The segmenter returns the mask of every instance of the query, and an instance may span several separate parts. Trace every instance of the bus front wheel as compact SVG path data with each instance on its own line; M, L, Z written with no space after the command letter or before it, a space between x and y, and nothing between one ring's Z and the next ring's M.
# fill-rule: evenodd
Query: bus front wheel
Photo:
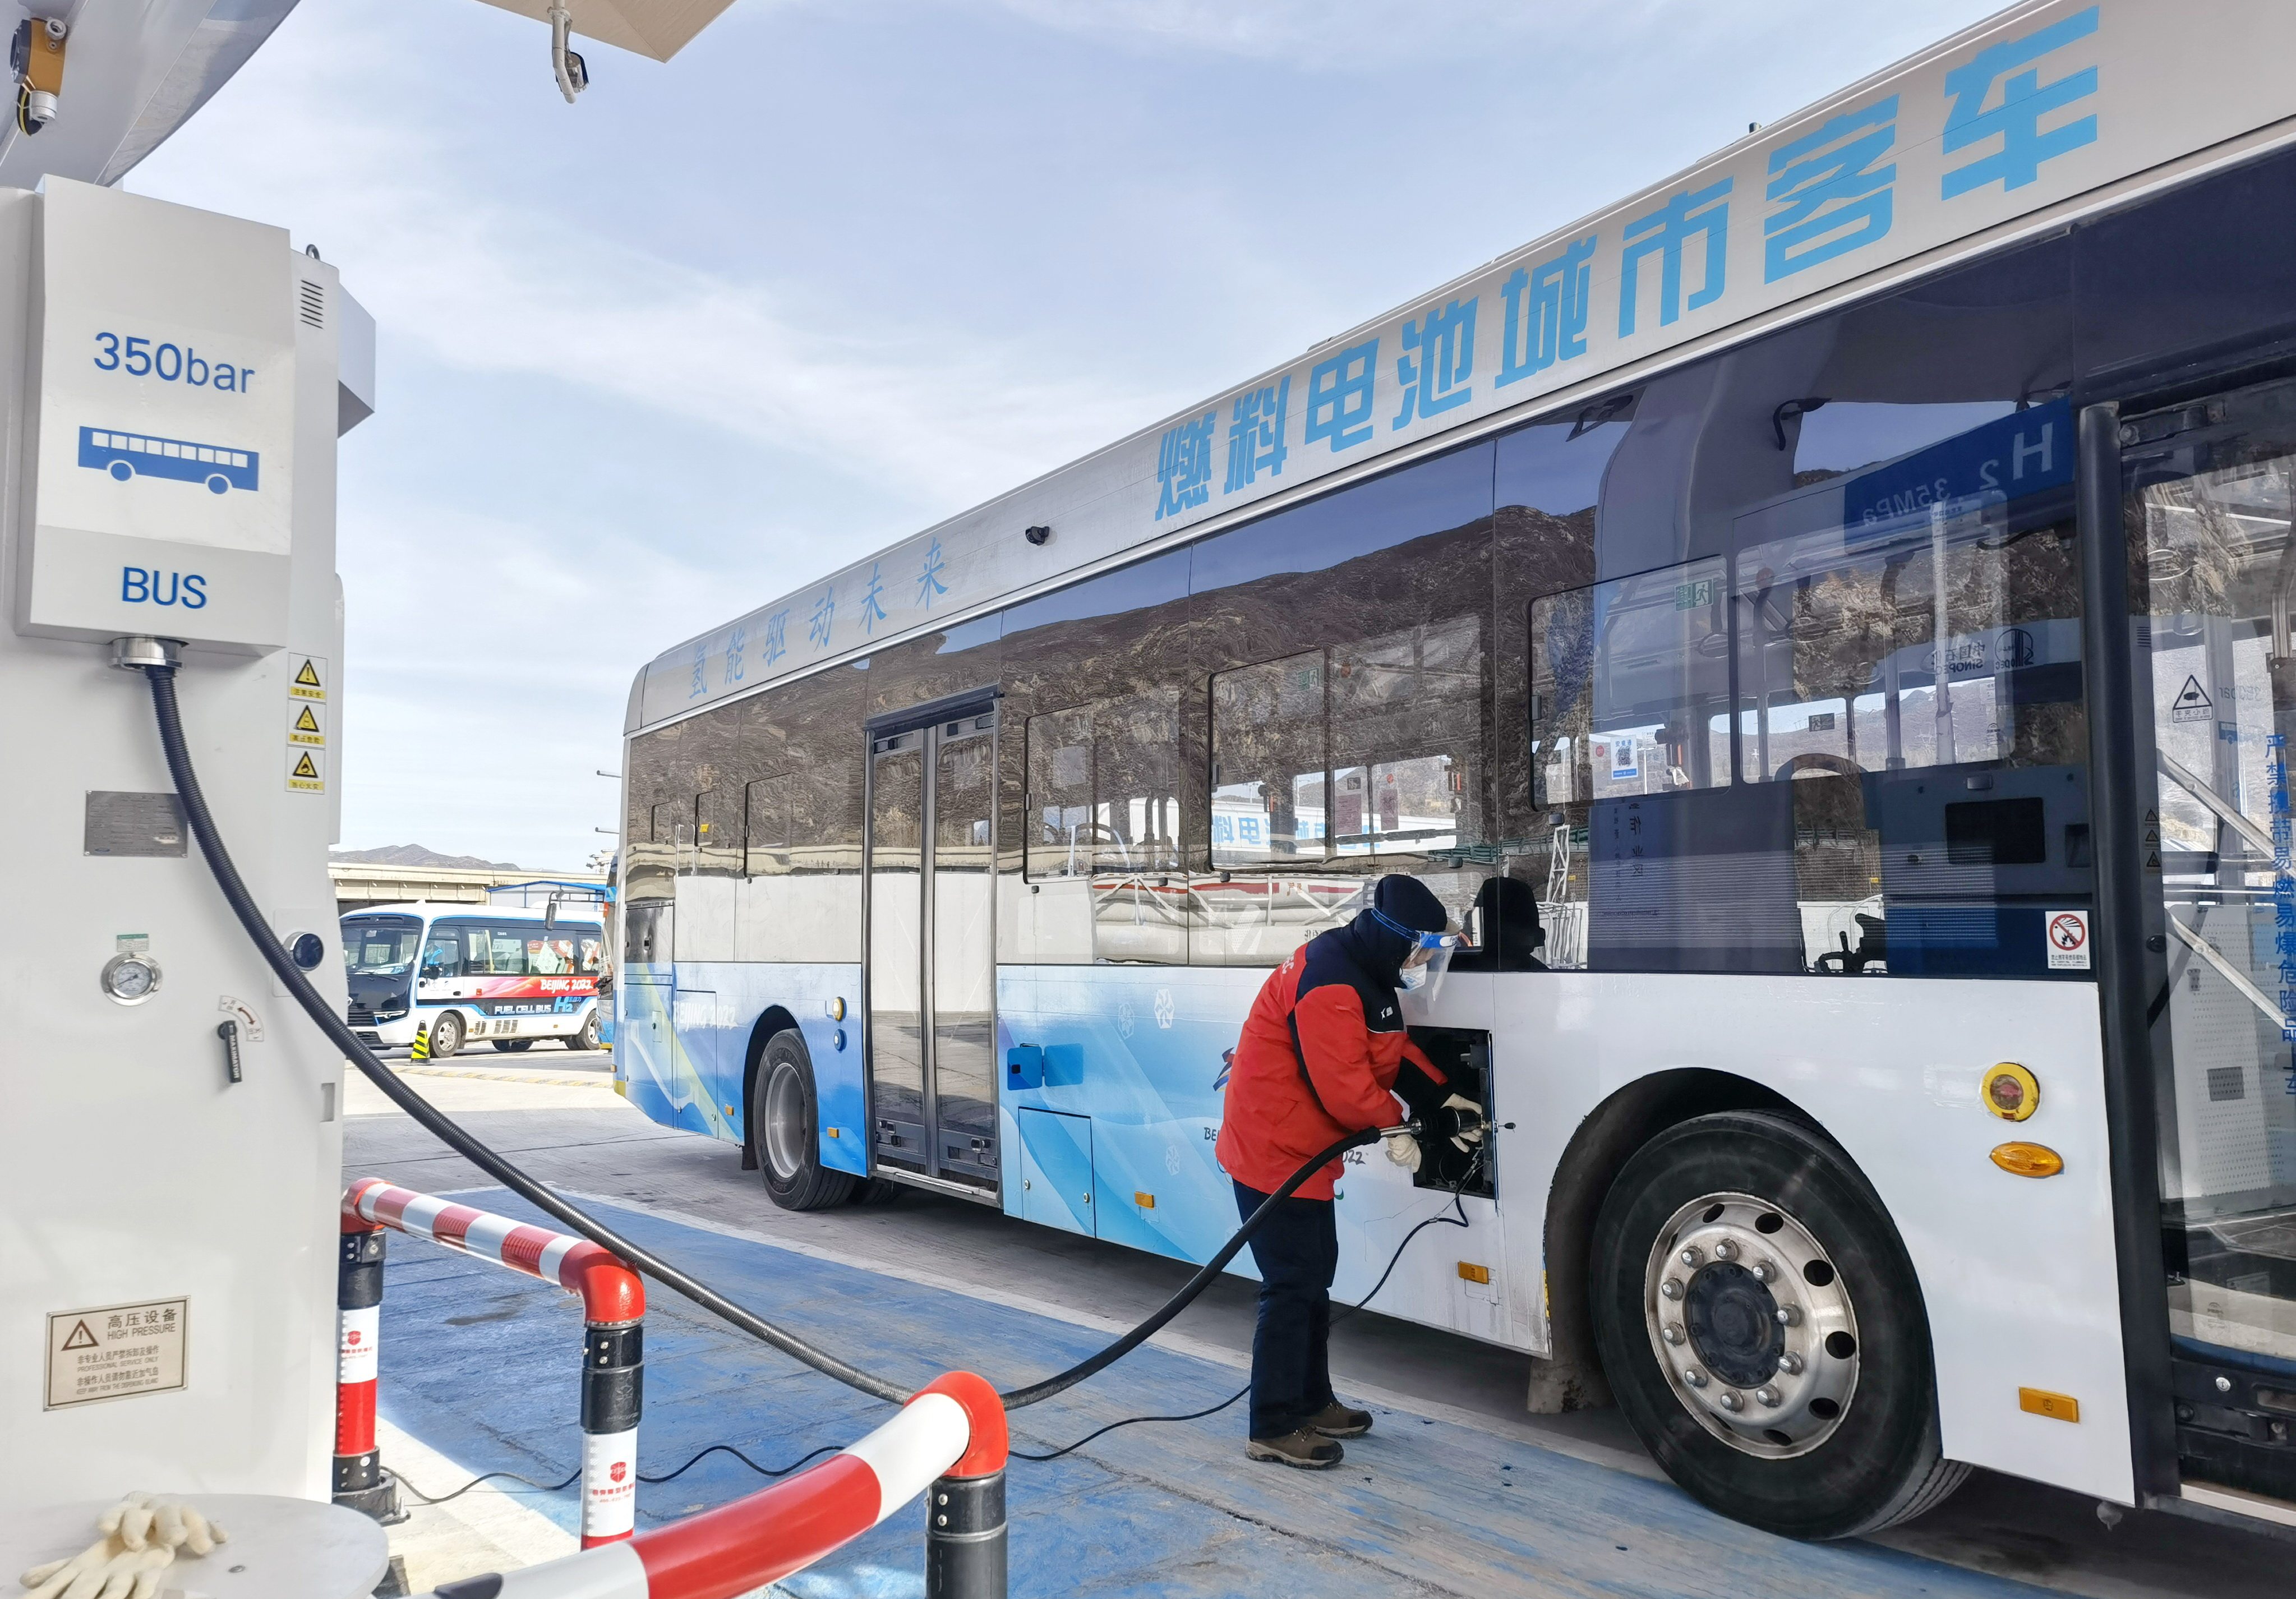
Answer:
M821 1165L818 1103L809 1056L800 1032L786 1028L767 1038L752 1089L749 1122L753 1152L770 1199L785 1210L812 1210L843 1203L852 1192L854 1177Z
M429 1037L429 1055L435 1060L450 1057L457 1053L463 1040L463 1022L459 1012L446 1009L431 1022Z
M1823 1540L1866 1534L1926 1513L1957 1488L1968 1468L1941 1455L1931 1348L1917 1278L1878 1196L1838 1148L1808 1128L1774 1113L1727 1112L1693 1119L1660 1133L1628 1159L1603 1203L1592 1246L1592 1297L1603 1367L1628 1421L1660 1466L1685 1489L1719 1513L1782 1536Z

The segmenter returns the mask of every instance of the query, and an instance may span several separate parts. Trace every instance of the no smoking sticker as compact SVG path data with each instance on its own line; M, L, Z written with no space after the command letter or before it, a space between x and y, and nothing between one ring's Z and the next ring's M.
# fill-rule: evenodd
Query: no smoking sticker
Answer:
M2046 914L2045 926L2048 970L2091 970L2089 915L2087 912L2069 910Z

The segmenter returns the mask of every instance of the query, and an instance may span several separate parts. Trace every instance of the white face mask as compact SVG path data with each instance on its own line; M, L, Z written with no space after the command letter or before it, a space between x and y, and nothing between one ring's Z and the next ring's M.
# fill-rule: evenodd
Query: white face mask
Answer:
M1405 991L1415 991L1423 986L1430 973L1425 963L1404 968L1399 974L1400 988Z

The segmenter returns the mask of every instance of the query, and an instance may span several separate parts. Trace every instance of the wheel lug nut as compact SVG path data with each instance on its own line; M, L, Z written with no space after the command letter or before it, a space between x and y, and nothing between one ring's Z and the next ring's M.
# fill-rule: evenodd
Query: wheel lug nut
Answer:
M1695 1246L1689 1246L1681 1250L1678 1258L1684 1266L1693 1268L1700 1265L1702 1259L1702 1251Z
M1767 1284L1775 1280L1777 1274L1775 1267L1767 1261L1759 1261L1751 1267L1751 1273L1758 1282Z
M1713 1250L1714 1257L1718 1261L1728 1262L1735 1259L1739 1253L1738 1246L1731 1241L1725 1240L1717 1242Z
M1666 1342L1671 1345L1679 1346L1685 1342L1685 1333L1680 1324L1669 1322L1663 1329L1662 1335Z
M1800 1307L1789 1304L1779 1306L1775 1314L1777 1324L1788 1327L1799 1326L1803 1317Z
M1683 1284L1677 1279L1668 1278L1661 1283L1660 1292L1662 1297L1670 1301L1677 1301L1682 1299L1685 1292Z
M1781 1402L1781 1395L1775 1388L1766 1385L1755 1390L1755 1398L1763 1406L1775 1408Z
M1718 1397L1718 1402L1722 1408L1732 1413L1739 1412L1743 1406L1743 1400L1736 1391L1725 1390Z
M1781 1356L1779 1362L1779 1369L1788 1375L1800 1375L1805 1368L1804 1358L1798 1353L1788 1352Z
M1684 1374L1684 1379L1686 1383L1693 1388L1702 1389L1707 1383L1707 1376L1700 1368L1693 1367L1686 1370Z

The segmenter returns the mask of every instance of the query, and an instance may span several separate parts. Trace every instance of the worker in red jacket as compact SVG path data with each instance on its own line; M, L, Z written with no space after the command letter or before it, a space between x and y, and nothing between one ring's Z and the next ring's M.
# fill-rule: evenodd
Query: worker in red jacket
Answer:
M1407 1037L1397 990L1419 988L1456 946L1443 906L1427 887L1411 876L1390 875L1376 882L1368 906L1349 922L1308 941L1269 976L1257 997L1232 1056L1216 1156L1234 1182L1240 1212L1248 1218L1304 1163L1351 1132L1399 1125L1406 1119L1395 1093L1426 1108L1430 1136L1480 1139L1480 1106L1448 1091L1444 1073ZM1336 1399L1328 1370L1329 1292L1339 1259L1333 1197L1342 1165L1334 1160L1275 1207L1250 1242L1261 1278L1250 1385L1250 1457L1316 1470L1339 1464L1344 1451L1334 1439L1366 1432L1373 1417ZM1411 1134L1387 1139L1388 1158L1415 1171L1422 1153Z

